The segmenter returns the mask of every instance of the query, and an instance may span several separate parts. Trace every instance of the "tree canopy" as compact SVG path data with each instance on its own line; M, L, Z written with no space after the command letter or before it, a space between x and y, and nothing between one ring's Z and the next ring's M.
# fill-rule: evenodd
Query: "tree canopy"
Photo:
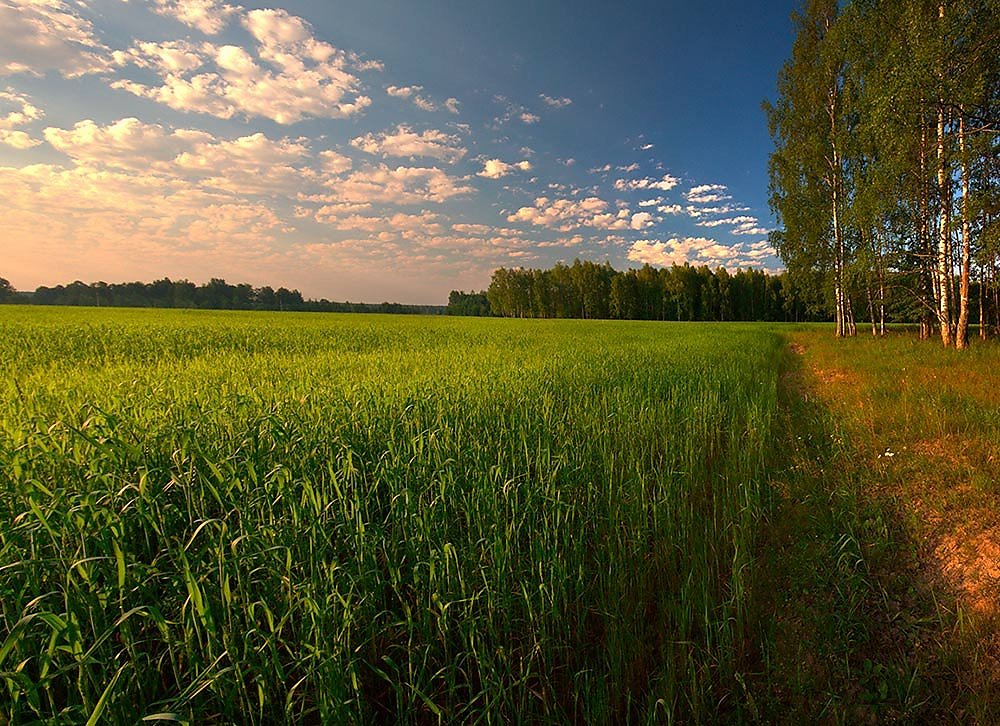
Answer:
M770 160L770 200L782 228L772 241L797 286L822 296L837 322L837 335L855 335L858 310L880 323L874 332L884 332L885 310L890 304L921 320L924 335L936 329L945 345L966 346L970 319L977 312L982 336L1000 326L997 291L1000 182L1000 0L860 0L842 5L834 0L807 0L793 18L797 33L792 52L779 74L777 100L765 106L775 147Z

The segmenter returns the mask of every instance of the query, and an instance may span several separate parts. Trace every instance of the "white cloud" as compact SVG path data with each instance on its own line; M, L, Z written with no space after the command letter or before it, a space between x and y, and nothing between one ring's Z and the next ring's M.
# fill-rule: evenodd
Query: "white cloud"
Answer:
M437 111L437 105L432 101L424 97L417 96L412 99L415 106L420 109L429 112Z
M653 226L654 222L652 215L647 212L640 212L632 215L629 226L634 230L641 230Z
M325 150L319 153L323 170L327 173L333 175L341 174L351 169L354 164L350 158L332 150Z
M0 129L0 143L19 150L25 150L41 145L41 141L32 137L26 132L19 130Z
M75 12L68 3L58 0L4 0L0 5L0 75L22 73L41 75L46 71L55 70L69 78L106 70L110 65L107 49L96 37L92 23Z
M543 93L539 95L543 102L553 108L563 108L572 104L572 99L565 97L551 97Z
M520 120L526 124L534 124L540 121L540 117L534 113L526 112L522 112L519 116Z
M726 225L732 226L731 233L737 235L757 235L766 234L770 231L759 226L759 222L757 218L753 216L742 215L738 216L697 222L698 226L709 227L716 227Z
M405 98L409 98L415 94L422 90L423 86L399 86L391 85L386 88L387 95L394 97Z
M76 123L72 129L46 128L45 139L55 148L70 157L79 167L96 170L126 170L213 190L221 190L237 195L291 193L313 180L317 174L306 165L312 155L304 142L286 139L272 140L261 133L230 139L217 139L207 132L191 129L166 130L160 125L144 123L134 118L124 118L106 126L87 120Z
M178 111L205 113L226 119L239 115L266 117L280 124L291 124L308 117L345 118L358 114L371 104L371 99L361 93L357 72L381 67L378 63L365 61L315 38L307 22L282 10L252 10L243 16L242 23L256 41L255 55L240 46L203 44L196 46L183 42L159 43L138 42L127 51L114 54L118 65L132 64L155 70L161 78L162 85L147 85L126 79L115 80L111 86L162 103Z
M707 184L693 187L684 193L687 201L693 204L708 204L715 203L731 199L731 196L725 194L727 187L721 184Z
M9 88L4 91L0 91L0 115L0 139L0 143L21 150L32 148L41 144L40 140L34 138L28 133L17 128L28 124L43 117L45 113L31 102L29 97Z
M686 262L691 263L710 264L733 260L739 256L738 250L721 244L712 239L695 237L675 238L664 241L641 240L632 244L626 256L631 261L660 266L668 266L673 264L682 265Z
M431 202L439 203L453 197L470 193L475 190L435 167L389 167L380 164L378 167L356 171L342 179L328 181L326 185L331 190L327 200L334 202L367 203L374 202L407 205Z
M155 10L158 14L173 18L208 35L218 34L229 22L232 17L242 9L238 6L233 6L217 0L155 0Z
M374 216L355 214L343 214L334 206L325 206L316 211L316 220L339 230L348 230L373 234L390 234L393 239L422 239L443 233L444 229L439 215L426 211L415 214L399 213L383 216Z
M760 227L756 220L752 222L745 222L738 224L731 230L732 234L739 235L767 235L771 230Z
M206 62L199 48L186 41L169 41L161 43L141 41L135 44L128 51L116 51L112 54L116 64L123 65L131 63L142 68L153 69L163 74L172 74L188 72L200 67ZM223 52L230 48L241 51L233 46L223 46Z
M438 110L438 106L435 102L428 98L418 94L423 90L423 86L414 85L412 86L399 86L391 85L386 88L387 95L394 97L408 99L418 108L428 112L432 112ZM445 103L446 109L452 113L458 113L458 100L450 97Z
M530 171L532 167L531 163L527 160L514 163L508 163L498 159L489 159L484 162L484 168L476 175L491 179L498 179L508 175L516 170L525 171Z
M679 179L669 174L665 174L662 178L658 179L649 177L645 178L628 180L624 179L617 179L614 185L615 189L621 191L640 190L649 189L654 190L669 191L678 185Z
M461 141L458 136L450 135L438 130L431 129L418 133L405 125L400 125L394 131L377 134L370 133L352 140L351 145L370 154L379 154L385 157L430 157L453 163L465 156L467 150L461 146Z
M561 199L551 199L547 197L537 197L533 206L522 207L506 217L508 221L529 223L534 225L550 227L562 232L567 232L582 227L591 227L610 230L638 230L650 227L654 222L652 215L646 212L632 213L626 208L620 209L616 212L609 211L609 204L604 200L597 197L590 197L579 200Z

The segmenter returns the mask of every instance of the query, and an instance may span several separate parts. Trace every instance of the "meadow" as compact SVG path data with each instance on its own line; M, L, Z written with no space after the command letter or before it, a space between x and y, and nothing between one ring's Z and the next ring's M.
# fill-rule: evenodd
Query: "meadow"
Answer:
M744 719L750 670L760 670L761 655L752 604L758 530L771 506L767 470L773 451L783 339L759 326L613 322L4 307L0 320L0 722L326 722L658 722Z

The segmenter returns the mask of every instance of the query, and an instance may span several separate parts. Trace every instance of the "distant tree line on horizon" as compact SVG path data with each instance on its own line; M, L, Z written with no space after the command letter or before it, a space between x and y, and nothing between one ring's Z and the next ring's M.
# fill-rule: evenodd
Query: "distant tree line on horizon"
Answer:
M668 268L657 268L647 264L642 268L617 271L607 263L576 260L572 265L558 264L549 269L501 268L494 271L489 288L481 292L451 291L448 314L535 318L622 319L685 321L806 321L827 319L821 303L800 296L783 275L769 275L760 270L744 269L730 274L724 267L713 271L706 266L674 265Z
M38 305L129 307L326 312L350 312L416 314L444 314L445 306L413 305L385 302L377 304L305 299L299 291L280 287L276 290L269 286L255 287L247 283L229 284L224 279L214 278L201 286L187 280L172 280L165 278L149 283L138 282L114 283L97 282L88 284L80 281L53 287L40 286L33 292L16 292L7 280L0 278L0 302L15 302Z
M765 106L775 147L770 160L770 202L782 228L770 238L796 287L823 299L835 320L837 336L856 335L858 321L866 312L874 334L884 333L889 300L905 298L914 322L920 322L923 338L937 331L944 346L966 347L970 324L978 321L981 338L1000 330L1000 2L994 0L806 0L793 18L797 30L792 53L779 74L777 100Z

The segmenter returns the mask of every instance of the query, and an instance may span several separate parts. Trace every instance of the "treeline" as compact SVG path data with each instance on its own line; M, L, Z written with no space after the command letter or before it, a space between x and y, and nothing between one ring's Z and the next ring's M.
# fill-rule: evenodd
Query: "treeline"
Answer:
M485 293L452 292L449 301L449 314L489 314L508 317L715 321L800 321L822 319L823 309L799 295L783 275L773 276L758 270L745 269L731 274L723 268L712 270L707 267L676 266L660 268L649 266L617 272L610 265L577 260L572 265L558 264L550 269L500 268L493 273L490 285Z
M806 0L800 13L793 16L797 31L792 54L779 74L777 102L765 105L775 148L770 161L771 205L784 229L771 237L795 285L822 296L835 319L837 336L854 335L863 311L873 322L873 333L884 332L886 304L893 294L907 300L913 320L919 320L925 337L936 330L945 346L966 347L970 322L978 322L981 337L1000 328L1000 291L997 286L1000 243L1000 3L996 0Z
M410 314L444 314L445 306L411 305L385 302L378 304L356 303L305 299L299 291L280 287L276 290L269 286L257 287L245 283L229 284L224 279L214 278L201 286L186 280L172 280L165 278L150 283L132 282L119 284L100 282L88 284L79 281L53 287L39 287L32 293L17 293L7 281L0 278L0 301L42 305L130 307L327 312L354 312Z

